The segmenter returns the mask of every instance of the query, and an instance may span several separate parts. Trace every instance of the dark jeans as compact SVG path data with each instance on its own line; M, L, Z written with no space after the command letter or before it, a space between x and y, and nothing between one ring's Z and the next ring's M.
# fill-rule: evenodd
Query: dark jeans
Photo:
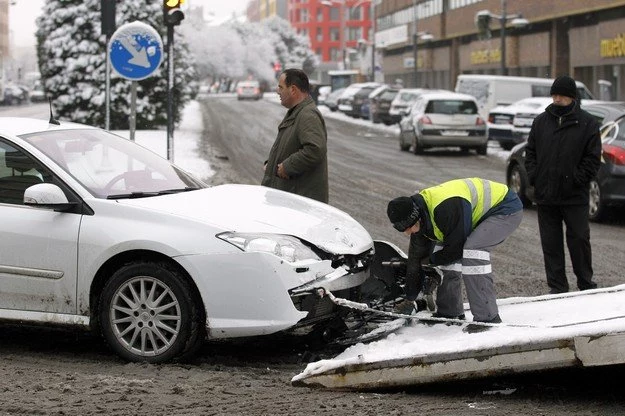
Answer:
M569 252L574 273L577 279L577 285L580 290L596 288L596 284L592 282L593 272L590 239L590 230L588 216L588 205L561 205L557 206L545 205L538 205L537 210L539 228L547 281L551 293L559 293L568 292L569 286L565 271L565 263L563 223L566 227L566 241Z

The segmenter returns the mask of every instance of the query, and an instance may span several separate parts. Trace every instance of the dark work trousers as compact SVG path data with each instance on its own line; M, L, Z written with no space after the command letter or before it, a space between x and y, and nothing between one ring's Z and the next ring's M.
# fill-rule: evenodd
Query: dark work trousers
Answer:
M474 321L489 322L499 317L491 261L491 251L505 240L520 225L524 212L521 210L509 215L494 215L487 218L476 227L468 237L464 245L463 258L454 263L440 266L444 274L443 280L437 291L437 312L443 316L458 316L464 313L462 298L461 281L464 281L465 287L470 308ZM435 250L442 248L441 244L436 246Z
M568 292L569 286L565 270L565 263L563 223L566 227L566 241L574 273L577 278L577 285L580 290L596 288L596 284L592 282L593 272L590 239L590 230L588 216L588 205L538 205L537 210L540 235L547 281L551 293L561 293Z

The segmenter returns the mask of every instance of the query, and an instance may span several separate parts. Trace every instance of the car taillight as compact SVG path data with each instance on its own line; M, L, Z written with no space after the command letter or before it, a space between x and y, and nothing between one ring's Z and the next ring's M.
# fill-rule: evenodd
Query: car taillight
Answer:
M485 124L484 120L481 117L477 117L476 121L476 125L479 126L479 125L483 125Z
M238 88L237 91L238 94L242 94L242 90L243 92L242 88Z
M488 122L490 123L494 123L495 121L495 117L494 115L490 115L489 113Z
M611 145L605 144L607 145L603 145L603 158L607 161L613 164L618 165L625 165L625 149L617 146Z
M260 89L259 88L255 88L255 94L259 94L260 93Z
M420 124L433 124L428 116L424 116L420 118L419 121Z

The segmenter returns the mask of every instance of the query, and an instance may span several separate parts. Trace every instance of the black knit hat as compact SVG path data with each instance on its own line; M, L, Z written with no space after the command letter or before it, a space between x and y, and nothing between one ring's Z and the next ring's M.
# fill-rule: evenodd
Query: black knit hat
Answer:
M550 96L555 94L570 97L574 99L577 97L577 89L575 81L571 78L567 76L561 76L556 78L551 87Z
M402 196L394 199L389 202L387 208L387 215L393 226L398 231L403 232L414 225L420 219L420 210L413 200L409 197Z

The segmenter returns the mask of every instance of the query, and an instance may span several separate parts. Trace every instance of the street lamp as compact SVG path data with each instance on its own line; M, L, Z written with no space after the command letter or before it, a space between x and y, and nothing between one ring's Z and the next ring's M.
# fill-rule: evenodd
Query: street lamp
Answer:
M506 10L507 0L501 0L502 15L498 15L486 10L479 11L476 15L475 20L479 31L487 33L489 36L489 23L491 18L499 20L501 33L500 36L501 48L501 71L503 75L508 75L508 69L506 63L506 44L505 40L506 36L506 25L509 20L513 27L518 28L524 27L528 25L529 21L523 18L521 14L512 14L508 15Z
M419 39L426 41L430 41L435 37L428 32L417 32L417 23L418 19L417 8L416 0L413 0L413 31L412 29L413 59L414 63L413 72L415 87L418 87L418 56L417 52Z
M340 41L341 59L341 69L346 69L346 54L345 29L345 12L351 8L357 7L367 2L371 2L373 0L361 0L349 7L347 7L347 0L322 0L320 3L325 6L331 7L335 3L340 5L339 17L340 25L340 30L339 37Z

